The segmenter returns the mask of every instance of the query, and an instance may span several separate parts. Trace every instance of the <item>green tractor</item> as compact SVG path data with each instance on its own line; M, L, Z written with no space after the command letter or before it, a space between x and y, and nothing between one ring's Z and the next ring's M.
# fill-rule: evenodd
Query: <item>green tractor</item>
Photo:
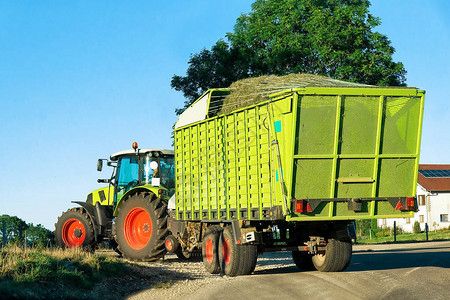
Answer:
M114 249L128 259L137 260L155 260L164 256L166 252L166 238L169 234L168 227L168 203L175 190L174 154L173 150L149 149L138 149L137 143L133 143L133 149L118 152L111 155L110 160L104 159L98 159L97 170L101 171L103 167L103 162L107 160L107 165L113 168L111 179L98 179L98 183L108 183L108 186L94 191L88 195L85 202L73 201L81 206L72 208L62 214L55 225L55 235L57 244L63 248L82 247L91 251L96 249L98 244L103 241L108 241Z

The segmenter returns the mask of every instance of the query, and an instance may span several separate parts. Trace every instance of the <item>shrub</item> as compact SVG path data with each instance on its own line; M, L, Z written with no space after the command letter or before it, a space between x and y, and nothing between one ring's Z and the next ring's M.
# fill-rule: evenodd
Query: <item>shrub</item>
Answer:
M420 233L421 232L420 223L417 221L415 221L413 227L413 233L416 234Z

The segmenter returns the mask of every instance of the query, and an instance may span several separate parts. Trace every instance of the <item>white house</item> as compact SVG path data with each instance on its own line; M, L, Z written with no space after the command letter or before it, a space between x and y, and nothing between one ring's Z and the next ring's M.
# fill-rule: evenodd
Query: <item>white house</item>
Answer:
M417 196L419 207L419 211L415 213L414 218L382 219L378 219L378 226L383 227L393 227L394 221L396 221L396 225L407 232L412 232L415 220L420 223L421 230L425 230L425 223L427 223L430 230L450 227L449 217L450 211L450 164L420 164L419 169L417 189Z

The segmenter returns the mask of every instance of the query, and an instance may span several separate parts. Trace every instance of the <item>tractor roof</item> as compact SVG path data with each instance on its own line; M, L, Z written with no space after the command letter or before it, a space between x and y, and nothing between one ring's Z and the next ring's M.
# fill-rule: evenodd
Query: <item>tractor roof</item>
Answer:
M144 155L151 152L159 152L163 155L168 156L172 156L174 155L174 151L173 150L161 149L138 149L140 155ZM136 153L137 152L133 149L130 149L121 151L115 153L110 156L110 159L115 161L116 159L117 161L120 156L129 155L135 155Z

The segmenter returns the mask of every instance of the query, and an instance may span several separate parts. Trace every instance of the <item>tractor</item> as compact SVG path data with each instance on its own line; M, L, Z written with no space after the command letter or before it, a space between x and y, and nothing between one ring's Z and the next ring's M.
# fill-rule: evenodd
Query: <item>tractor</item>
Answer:
M112 170L112 176L108 179L98 179L98 183L108 183L107 187L98 189L88 194L85 202L79 201L72 201L80 206L68 210L59 217L55 226L56 244L64 248L81 247L91 251L95 250L101 241L107 241L116 252L131 260L142 260L151 261L163 257L167 251L166 246L166 238L169 234L168 227L168 202L175 192L174 155L173 150L151 149L138 149L137 143L133 143L133 149L121 151L111 155L109 160L100 158L97 163L97 170L102 172L104 160ZM180 246L175 251L181 258L186 258Z

